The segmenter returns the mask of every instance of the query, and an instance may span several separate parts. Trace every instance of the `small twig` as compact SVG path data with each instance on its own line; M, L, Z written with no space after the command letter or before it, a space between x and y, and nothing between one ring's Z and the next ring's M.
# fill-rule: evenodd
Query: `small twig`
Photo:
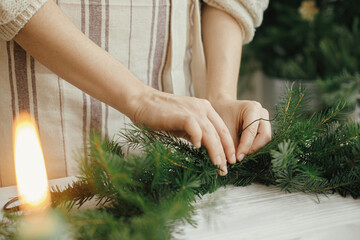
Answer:
M338 113L341 111L339 109L336 111L328 117L324 119L315 126L316 127L317 127L322 124L329 120L330 119Z
M293 118L297 109L299 106L302 100L305 95L303 94L302 94L297 104L294 109L293 114L292 113L290 120L291 118L289 126L290 127L293 120Z
M346 139L345 139L335 146L335 148L330 152L332 153L336 151L341 145L347 142L358 135L360 133L360 129L356 131L353 135Z
M289 108L292 96L292 91L290 91L289 96L289 97L286 109L285 108L284 114L283 127L281 128L284 128L285 124L285 123L287 112Z

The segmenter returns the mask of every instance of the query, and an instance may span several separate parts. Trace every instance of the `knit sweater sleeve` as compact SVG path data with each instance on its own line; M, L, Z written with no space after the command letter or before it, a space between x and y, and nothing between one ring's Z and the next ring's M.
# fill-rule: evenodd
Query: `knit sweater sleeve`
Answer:
M255 32L255 28L261 25L263 17L263 13L268 6L270 0L204 0L202 1L213 7L217 8L226 12L235 18L239 24L243 32L244 39L243 40L244 44L248 43L253 39Z
M49 0L2 0L0 3L0 39L7 40L7 41L13 39L16 35L24 26L31 18L43 5L43 4Z

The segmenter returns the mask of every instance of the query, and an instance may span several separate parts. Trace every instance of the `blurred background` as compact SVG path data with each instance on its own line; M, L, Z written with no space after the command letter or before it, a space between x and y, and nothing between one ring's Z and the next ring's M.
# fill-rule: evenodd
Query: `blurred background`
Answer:
M287 85L291 85L292 81L299 82L306 87L310 95L309 111L325 109L334 104L340 99L347 100L348 117L360 121L360 0L273 0L266 11L263 22L256 32L254 40L249 44L244 46L239 83L239 99L248 99L257 100L273 114L274 105L285 90Z

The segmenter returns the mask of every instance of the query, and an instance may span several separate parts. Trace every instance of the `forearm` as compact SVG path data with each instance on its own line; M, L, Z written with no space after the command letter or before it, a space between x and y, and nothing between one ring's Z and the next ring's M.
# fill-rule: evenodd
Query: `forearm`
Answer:
M226 97L227 98L236 99L237 95L237 83L241 57L242 45L242 33L239 25L234 18L222 11L204 4L202 15L202 34L206 61L207 75L207 93L206 98L212 102L217 99Z
M19 33L15 39L18 43L36 59L55 73L72 84L96 98L129 116L132 112L133 100L140 96L142 91L150 90L150 88L141 82L125 67L113 57L90 40L75 26L53 1L49 1L37 12Z
M224 122L209 102L205 100L160 92L142 83L124 66L105 51L96 45L81 33L62 12L53 1L51 1L44 5L19 33L15 40L36 59L58 75L79 88L127 115L134 123L146 126L154 130L171 131L180 136L191 140L196 147L203 145L207 148L211 161L220 168L219 174L227 175L226 158L230 162L235 163L235 150L230 133Z
M241 162L246 155L253 153L265 145L271 138L271 127L269 122L265 121L254 121L258 119L268 119L269 114L259 103L251 101L243 101L237 100L237 82L240 64L243 39L247 40L252 39L243 35L243 30L238 23L241 21L237 21L227 13L205 5L202 14L202 34L206 61L207 73L207 92L206 96L216 111L224 121L230 132L236 151L236 159ZM230 3L230 1L222 1L208 1L206 2L226 3ZM238 14L238 20L242 20L241 16ZM248 0L241 0L245 4ZM247 32L253 31L251 27ZM242 4L235 6L243 7ZM235 3L240 1L232 1ZM238 135L241 131L241 136Z

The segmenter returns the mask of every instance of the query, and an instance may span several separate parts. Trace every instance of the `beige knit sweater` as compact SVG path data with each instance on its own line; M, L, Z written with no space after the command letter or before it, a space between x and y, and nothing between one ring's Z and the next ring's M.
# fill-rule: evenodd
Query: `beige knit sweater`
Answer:
M244 39L244 43L250 42L254 36L255 28L261 24L264 10L268 7L269 0L204 0L207 4L225 11L234 17L242 28ZM16 36L16 35L24 26L44 3L49 0L7 0L0 2L0 38L4 40L10 40Z
M6 0L0 2L0 38L6 40L11 40L24 26L38 10L47 0Z
M235 18L241 27L243 32L244 39L243 40L244 44L249 42L253 39L256 27L260 26L263 19L263 13L268 6L270 0L204 0L208 5L215 7L224 11L228 13Z

